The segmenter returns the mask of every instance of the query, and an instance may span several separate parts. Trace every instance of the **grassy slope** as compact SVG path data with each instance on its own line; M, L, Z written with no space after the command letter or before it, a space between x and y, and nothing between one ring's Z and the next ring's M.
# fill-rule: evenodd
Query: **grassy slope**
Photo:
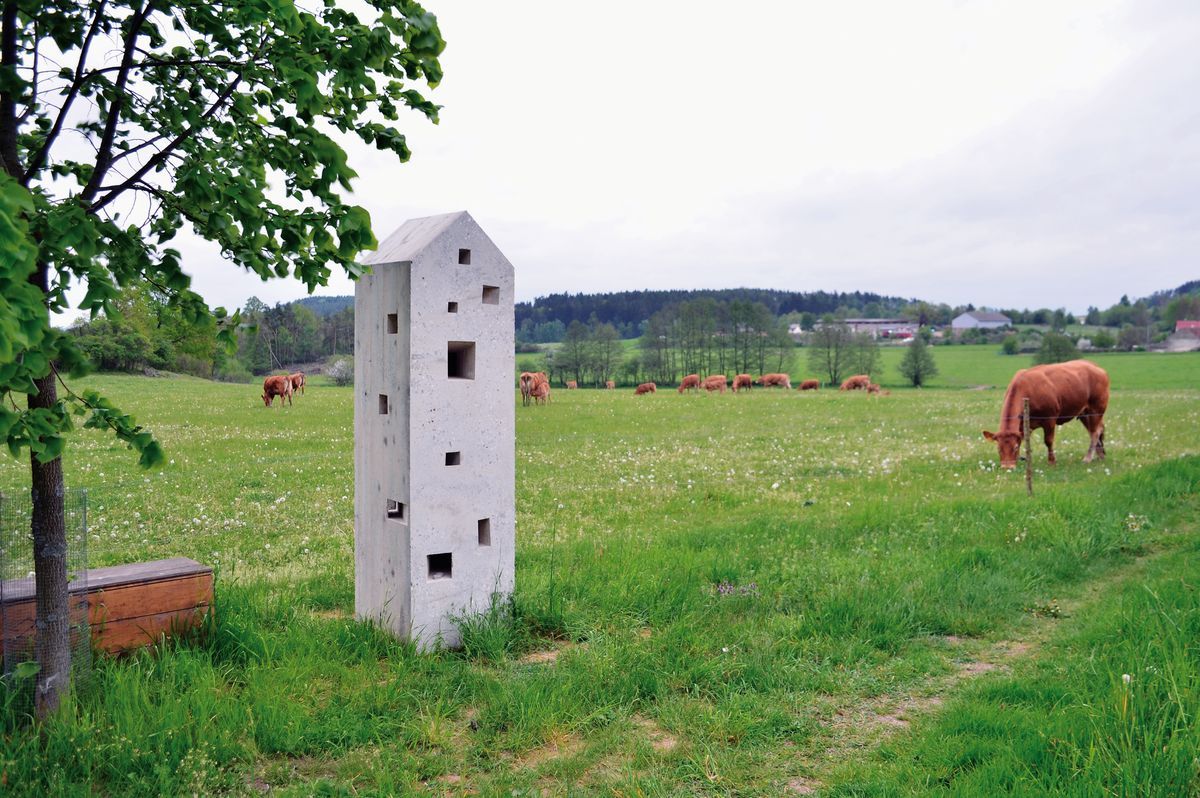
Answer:
M8 783L32 794L84 792L94 785L116 794L239 791L270 783L283 794L375 794L471 786L488 795L535 788L637 794L776 794L793 779L830 779L821 757L842 714L934 689L966 655L945 637L963 638L967 652L1025 633L1029 612L1147 553L1195 544L1176 529L1193 513L1200 474L1200 360L1147 355L1115 365L1107 464L1082 466L1085 433L1078 424L1060 435L1061 467L1048 471L1038 451L1038 496L1027 501L1018 476L1000 473L977 430L995 422L1000 391L901 391L884 398L758 391L749 396L632 396L630 392L558 392L551 406L518 410L518 585L514 616L469 629L467 652L422 656L347 619L352 607L350 390L317 386L286 412L262 409L251 387L107 376L92 381L160 432L174 461L160 473L141 474L121 447L87 433L67 463L69 483L92 486L92 563L183 554L220 565L219 615L205 639L160 654L104 663L75 715L49 726L42 741L26 733L7 735L0 748ZM913 775L853 758L865 769L833 775L834 789L854 793ZM1113 680L1112 662L1098 674L1051 673L1055 690ZM982 352L960 347L964 360L947 369L977 384ZM23 469L11 461L0 468L0 487L20 487ZM524 661L525 651L561 647L556 664ZM849 749L868 738L869 723L849 733ZM892 755L902 761L910 749L897 742Z

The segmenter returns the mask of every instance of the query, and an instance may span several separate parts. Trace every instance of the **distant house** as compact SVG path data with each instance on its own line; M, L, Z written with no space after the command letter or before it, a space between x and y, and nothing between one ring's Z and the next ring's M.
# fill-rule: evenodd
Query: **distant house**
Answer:
M1200 336L1200 320L1177 320L1175 330L1176 333L1187 332Z
M951 324L952 330L956 333L970 329L996 329L1011 326L1012 322L1011 318L1003 314L989 311L968 311L954 318Z
M791 323L788 327L788 335L795 340L800 341L803 335L803 329L801 324L797 323Z

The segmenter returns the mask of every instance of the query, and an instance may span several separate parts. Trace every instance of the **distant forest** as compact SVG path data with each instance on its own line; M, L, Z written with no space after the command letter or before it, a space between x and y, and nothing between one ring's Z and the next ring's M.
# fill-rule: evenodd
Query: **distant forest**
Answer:
M707 298L722 304L735 301L761 304L773 316L808 313L817 316L839 313L884 316L896 315L915 300L861 292L803 292L745 288L736 289L631 291L597 294L553 294L516 305L516 320L518 339L529 342L558 341L573 321L613 324L622 338L635 338L641 335L648 320L657 313L672 306Z

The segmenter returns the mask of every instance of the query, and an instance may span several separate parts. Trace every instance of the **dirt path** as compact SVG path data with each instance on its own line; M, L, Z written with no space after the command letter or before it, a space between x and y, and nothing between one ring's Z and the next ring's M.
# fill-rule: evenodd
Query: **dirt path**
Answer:
M1114 587L1143 573L1147 565L1168 549L1158 549L1112 569L1100 577L1075 588L1069 596L1060 601L1052 599L1047 606L1037 608L1021 626L1017 637L988 643L954 636L941 637L953 669L949 672L930 679L915 689L899 694L886 694L861 702L848 702L832 696L812 707L821 729L812 742L817 753L797 756L791 763L795 774L785 784L787 795L817 795L824 786L822 775L847 757L861 755L910 727L915 720L936 710L964 682L989 673L1009 671L1013 662L1036 656L1051 638L1061 631L1060 623L1111 593Z

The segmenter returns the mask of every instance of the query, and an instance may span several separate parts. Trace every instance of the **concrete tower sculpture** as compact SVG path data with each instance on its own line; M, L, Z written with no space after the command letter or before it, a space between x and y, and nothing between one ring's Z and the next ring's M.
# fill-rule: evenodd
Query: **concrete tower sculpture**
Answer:
M511 594L514 575L515 511L514 268L466 211L406 221L364 261L372 271L358 280L355 293L355 608L357 617L373 620L423 649L461 642L452 618L485 611L495 599Z

